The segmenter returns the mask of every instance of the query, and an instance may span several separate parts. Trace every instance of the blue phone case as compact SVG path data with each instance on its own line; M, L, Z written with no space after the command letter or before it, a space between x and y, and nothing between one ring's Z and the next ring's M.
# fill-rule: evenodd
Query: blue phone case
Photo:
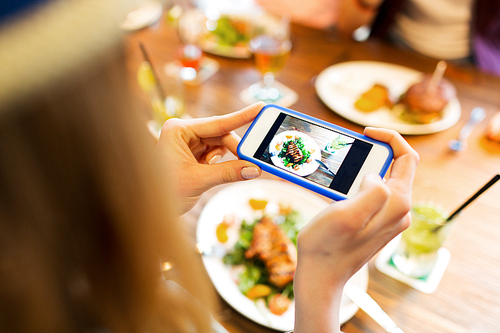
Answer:
M360 139L387 147L389 151L389 155L382 169L379 174L383 178L392 162L393 156L392 148L388 144L370 138L350 130L327 122L299 112L287 108L272 104L264 106L254 121L246 132L237 148L237 151L239 158L249 161L259 166L263 170L320 194L337 201L346 199L347 197L332 192L325 187L318 184L316 184L277 167L272 166L251 156L247 156L242 154L240 149L242 144L245 140L259 118L268 108L276 108L316 123L339 131Z

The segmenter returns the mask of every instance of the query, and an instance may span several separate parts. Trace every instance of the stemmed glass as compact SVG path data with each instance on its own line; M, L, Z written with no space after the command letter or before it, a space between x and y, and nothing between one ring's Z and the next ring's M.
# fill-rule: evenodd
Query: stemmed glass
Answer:
M202 27L205 21L205 17L201 11L195 8L185 8L183 15L179 18L178 27L178 32L181 43L182 44L178 52L179 60L182 66L179 73L182 79L186 81L194 80L199 73L200 65L203 55L199 42L200 36L202 32Z
M250 48L253 54L256 68L261 72L263 79L243 91L240 96L247 102L264 101L268 103L285 104L290 105L296 101L296 94L294 91L275 80L275 76L283 69L291 53L292 43L290 37L290 21L288 17L275 17L267 15L259 21L255 23L254 33L250 43Z

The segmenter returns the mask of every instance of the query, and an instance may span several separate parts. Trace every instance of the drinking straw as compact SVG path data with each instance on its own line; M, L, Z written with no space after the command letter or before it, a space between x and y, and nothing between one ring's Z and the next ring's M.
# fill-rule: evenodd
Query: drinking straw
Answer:
M450 221L466 207L488 189L500 179L500 174L497 174L487 183L473 195L457 209L445 220L445 223Z
M154 67L142 43L139 43L139 45L143 55L145 61L149 63L151 67L153 76L155 80L157 89L158 89L160 96L161 100L164 101L166 97L164 92L162 88L159 80Z

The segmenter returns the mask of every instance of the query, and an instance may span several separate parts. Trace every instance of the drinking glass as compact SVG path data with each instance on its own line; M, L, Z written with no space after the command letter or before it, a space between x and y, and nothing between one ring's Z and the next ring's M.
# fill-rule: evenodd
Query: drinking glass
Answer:
M391 257L392 262L397 269L404 274L416 278L427 278L435 266L438 260L439 251L445 241L449 236L457 217L450 221L446 221L451 208L448 204L448 200L455 198L454 194L447 194L445 190L429 184L427 184L419 188L417 185L411 210L412 221L410 227L403 231L400 241Z
M155 136L159 136L163 123L170 118L177 117L181 117L184 113L184 93L182 83L176 78L165 77L162 81L160 85L149 62L145 61L140 64L137 74L137 78L140 88L148 95L151 108L151 120L148 124L149 129Z
M352 144L352 142L347 142L347 138L344 136L339 134L331 141L327 143L325 147L325 151L326 151L333 154L337 152L337 150L339 150Z
M286 96L292 90L276 82L275 77L284 67L291 53L292 43L290 39L290 21L288 17L281 17L265 16L265 19L255 22L253 37L250 41L250 49L253 54L255 66L259 70L263 77L261 81L252 85L248 88L246 93L257 101L264 101L270 103L275 103Z
M203 13L199 10L195 8L185 8L178 21L178 32L181 43L178 52L178 59L182 67L179 71L180 77L185 81L191 81L195 79L199 73L201 63L203 56L203 52L200 46L200 37L203 31L203 27L206 19Z

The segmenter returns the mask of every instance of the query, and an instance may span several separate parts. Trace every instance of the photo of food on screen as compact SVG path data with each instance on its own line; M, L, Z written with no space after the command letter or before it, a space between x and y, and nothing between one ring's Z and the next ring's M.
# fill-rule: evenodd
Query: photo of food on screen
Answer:
M274 135L270 136L270 141L261 155L256 157L263 161L324 186L329 187L348 153L355 139L352 137L344 135L331 129L307 122L297 118L286 115Z

